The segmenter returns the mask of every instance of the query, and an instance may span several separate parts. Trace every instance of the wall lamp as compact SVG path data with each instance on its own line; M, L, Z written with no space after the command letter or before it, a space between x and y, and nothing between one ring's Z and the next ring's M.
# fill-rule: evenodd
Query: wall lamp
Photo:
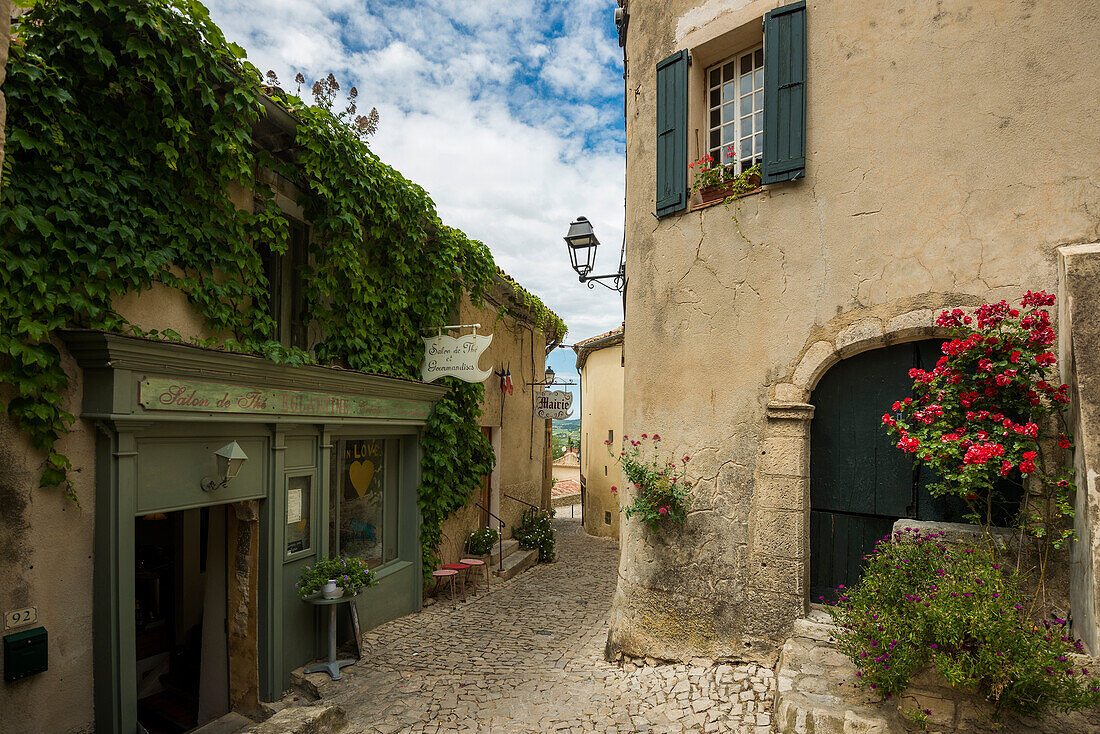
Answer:
M621 254L619 269L617 273L594 276L589 275L594 268L595 254L600 243L596 237L591 223L582 215L571 223L567 234L564 238L568 248L572 268L578 273L580 283L586 283L590 289L597 283L617 292L622 292L625 280L625 271L623 259ZM613 286L601 281L606 279L612 279Z
M232 479L236 477L248 458L237 442L233 441L214 452L217 458L219 478L204 478L201 482L202 491L210 492L225 487Z

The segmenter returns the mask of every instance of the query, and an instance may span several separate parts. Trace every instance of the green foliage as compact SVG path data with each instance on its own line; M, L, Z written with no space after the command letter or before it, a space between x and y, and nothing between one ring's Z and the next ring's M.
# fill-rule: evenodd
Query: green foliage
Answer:
M553 510L547 512L533 507L524 511L519 527L512 527L513 537L518 541L521 548L529 550L537 548L539 552L539 561L549 563L555 561L555 537L552 525Z
M320 591L326 582L331 579L348 594L355 594L360 588L378 585L374 572L370 570L365 560L359 558L342 556L323 560L312 566L306 566L302 571L298 580L295 584L298 595L305 598Z
M497 544L501 534L497 530L490 528L482 528L471 533L467 538L466 547L467 552L478 556L490 553Z
M633 502L621 508L627 519L636 515L654 531L663 522L684 523L690 502L691 484L687 479L684 469L691 457L684 456L679 464L672 461L662 462L657 453L657 445L661 440L659 434L641 434L640 440L633 440L623 434L625 448L617 455L611 454L622 468L624 476L633 488ZM612 486L611 493L617 493L619 488ZM610 441L604 441L610 453ZM643 456L643 445L647 456Z
M1100 703L1097 678L1086 669L1076 667L1069 656L1084 649L1069 633L1065 619L1034 623L1026 617L1027 595L1017 571L1001 567L982 542L971 545L946 542L941 534L910 529L880 540L868 561L867 571L854 589L839 588L840 597L833 613L843 632L837 642L840 649L855 662L860 682L889 699L905 690L914 675L932 664L951 686L973 689L1001 708L1025 714L1038 714L1048 709L1072 710Z
M334 112L335 79L322 84L312 106L293 96L278 99L298 120L293 158L275 159L253 136L253 127L265 113L259 71L243 60L243 49L227 42L201 3L191 0L46 0L21 17L7 72L8 134L0 208L0 381L14 387L6 408L45 456L41 485L64 485L72 496L68 461L54 446L75 419L61 408L68 381L50 335L61 327L80 327L143 334L114 310L116 299L159 283L184 292L214 338L196 341L202 346L249 353L295 366L315 362L407 378L418 377L422 330L448 322L464 292L478 306L498 273L488 248L441 222L426 191L380 161L363 141L365 128L353 119L354 107ZM432 568L443 519L466 502L492 467L492 450L477 424L484 387L447 379L450 390L433 411L422 439L423 481L419 491L425 569ZM255 186L255 175L265 168L297 183L303 210L312 227L310 263L304 276L305 315L322 335L312 354L277 343L259 247L285 253L289 227L266 185ZM564 337L566 325L533 296L512 282L512 301L554 338ZM255 201L250 211L239 209L231 192ZM145 335L176 340L180 335L167 331Z

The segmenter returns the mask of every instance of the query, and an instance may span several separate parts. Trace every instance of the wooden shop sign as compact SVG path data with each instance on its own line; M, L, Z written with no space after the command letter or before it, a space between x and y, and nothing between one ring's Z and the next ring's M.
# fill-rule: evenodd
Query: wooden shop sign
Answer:
M427 403L410 400L364 397L205 382L159 378L145 378L139 384L139 403L145 410L237 414L348 418L381 418L425 420L433 407Z
M475 333L457 337L442 335L423 338L425 351L422 367L422 381L431 382L445 376L452 376L467 382L478 383L485 381L493 373L493 369L481 370L478 366L479 359L492 342L493 335L479 335Z

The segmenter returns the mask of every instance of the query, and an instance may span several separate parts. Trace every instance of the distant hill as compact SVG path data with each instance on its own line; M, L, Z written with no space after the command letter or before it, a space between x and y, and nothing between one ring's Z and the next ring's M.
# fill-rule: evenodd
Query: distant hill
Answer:
M581 420L579 419L554 420L552 424L553 430L561 429L568 432L579 431L581 424Z

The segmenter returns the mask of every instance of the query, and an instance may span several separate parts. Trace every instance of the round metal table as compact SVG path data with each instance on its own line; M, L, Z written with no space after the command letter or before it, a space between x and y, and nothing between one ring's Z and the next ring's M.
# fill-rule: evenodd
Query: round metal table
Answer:
M336 656L337 646L336 640L337 630L337 621L336 616L337 606L341 603L353 601L359 593L354 594L346 594L336 599L327 599L319 594L315 597L306 597L303 601L318 606L329 606L328 633L328 660L324 662L306 669L304 673L327 672L333 680L340 680L341 676L339 670L355 663L355 659L337 660Z

